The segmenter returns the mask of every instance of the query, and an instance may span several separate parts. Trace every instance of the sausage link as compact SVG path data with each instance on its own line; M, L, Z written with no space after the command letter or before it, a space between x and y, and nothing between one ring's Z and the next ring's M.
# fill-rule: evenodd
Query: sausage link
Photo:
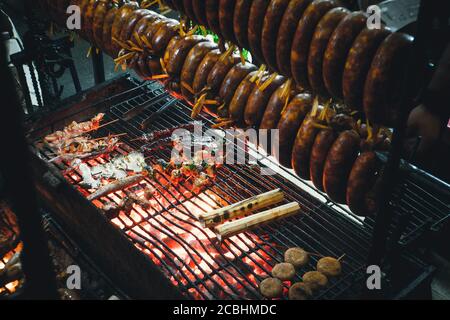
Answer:
M390 31L386 28L376 29L370 29L364 28L354 42L350 50L345 64L343 76L343 91L344 101L347 106L355 110L363 110L363 98L364 84L373 58L381 42L389 35Z
M161 56L167 47L170 40L178 34L179 22L175 20L170 20L165 23L164 22L156 33L151 41L153 51L156 56Z
M292 45L296 29L299 21L307 7L311 2L313 0L291 0L286 10L282 19L278 34L278 38L276 42L276 57L278 69L280 73L286 76L290 77L292 76L291 69L291 53Z
M207 41L208 42L201 42L195 45L190 51L185 60L181 73L181 90L183 95L187 100L191 101L194 95L182 84L186 84L190 87L192 87L196 71L199 65L208 52L218 48L218 47L215 43Z
M90 0L88 4L85 9L86 11L84 15L84 21L83 28L84 26L84 31L88 40L92 43L94 39L93 36L93 20L95 12L96 9L100 1L96 0Z
M139 70L140 74L143 79L147 79L151 78L152 74L152 73L148 67L147 60L147 56L142 54L143 55L139 55L139 57L137 60L136 68Z
M316 137L313 145L311 153L310 166L310 176L311 180L318 190L324 191L323 182L323 171L326 159L329 151L331 147L337 138L337 133L333 130L328 130L324 129L319 132Z
M309 84L313 91L318 94L323 96L328 94L323 81L322 68L326 48L329 40L335 28L342 19L350 13L350 11L342 7L337 7L327 12L319 22L314 33L310 46L308 61L308 76Z
M263 84L270 76L263 80L259 86L255 86L248 100L245 108L244 119L247 126L254 127L259 127L260 124L268 103L273 93L284 83L285 79L283 76L277 75L269 85L263 90L261 89Z
M281 165L292 169L292 164L291 157L294 143L297 133L307 114L311 111L312 105L312 100L310 94L297 94L291 101L282 113L277 127L279 131L279 148L278 152L273 152L274 154L278 154L277 158Z
M314 0L307 8L301 18L296 29L292 46L291 55L291 73L296 83L303 88L308 88L307 63L309 53L310 45L316 27L322 17L330 10L338 6L334 0Z
M345 17L336 28L329 41L324 55L323 68L323 81L330 95L339 98L343 98L342 89L342 80L346 59L352 45L358 35L366 25L367 17L363 12L353 12Z
M209 90L210 95L212 99L216 99L219 93L222 84L226 76L233 66L237 65L241 61L239 56L231 56L225 59L218 59L218 60L208 75L207 82L207 86Z
M147 56L147 64L148 68L152 75L159 75L163 73L162 67L161 66L160 59L156 57Z
M247 75L245 79L241 82L237 88L229 105L229 115L231 119L235 121L238 126L242 126L244 123L244 115L245 107L247 103L249 97L255 85L256 84L250 80L257 74L257 70Z
M149 10L143 9L140 9L133 11L128 17L127 21L123 23L122 28L120 31L119 35L119 39L123 42L125 42L132 39L133 32L136 25L139 21L149 13Z
M120 38L120 34L123 24L127 21L127 17L135 10L139 7L138 3L133 1L134 2L129 2L124 4L118 11L115 17L114 21L112 25L111 37L112 44L111 46L113 55L117 55L117 54L120 50L120 45L115 42L112 39L116 39L119 40Z
M154 21L154 22L147 25L147 29L144 31L144 35L150 44L151 45L152 45L152 41L154 37L163 25L165 24L166 20L167 19L161 19L159 18ZM149 47L151 53L153 54L155 53L153 47L153 45L150 49Z
M373 206L368 207L367 203L370 191L373 189L380 167L380 162L374 152L368 151L360 154L353 165L348 181L346 198L347 204L353 213L360 216L367 216L373 214Z
M233 28L235 37L238 44L241 48L249 48L248 37L248 23L252 1L254 0L237 0L235 7L233 21Z
M174 36L170 41L165 51L163 58L163 62L164 66L167 66L168 63L171 58L172 54L173 56L175 46L179 43L178 42L182 40L182 38L178 36Z
M193 9L196 19L201 25L206 26L208 25L208 22L206 16L206 10L204 0L192 0L192 3Z
M332 146L328 153L323 172L323 182L324 190L330 198L332 200L339 203L346 203L346 196L347 184L350 172L358 154L360 142L360 136L354 131L348 130L341 133Z
M206 86L209 73L210 73L214 66L217 62L221 55L220 50L216 49L218 50L213 50L208 53L201 62L198 67L195 73L193 84L193 89L195 94L199 94Z
M401 89L402 75L404 75L406 66L405 62L408 55L408 50L412 48L413 38L406 34L397 32L390 35L385 39L379 48L372 62L365 84L363 100L364 109L366 116L370 123L379 124L394 125L397 118L398 104L398 93Z
M219 22L221 33L224 39L232 42L236 44L236 39L234 35L233 24L234 12L236 1L234 0L220 0L219 5Z
M206 14L208 25L210 30L219 36L221 36L221 32L219 20L219 8L220 0L205 0L205 4Z
M233 66L227 74L222 84L220 89L219 94L221 101L225 105L227 110L236 90L240 84L247 76L250 73L257 70L257 66L247 62L243 64L241 63L236 64L234 67Z
M261 47L261 41L262 31L264 20L265 15L270 2L270 0L253 0L250 12L248 23L248 34L249 48L253 58L259 62L264 64L264 58Z
M279 71L276 60L276 47L281 21L290 1L291 0L271 0L271 1L267 9L263 23L261 38L261 48L263 55L265 61L270 68L274 71Z
M178 78L181 73L185 59L191 49L198 43L207 41L207 38L201 36L195 35L191 35L193 36L188 36L182 39L177 43L173 49L173 53L170 58L166 66L167 71L170 76L174 78Z
M281 117L281 113L283 109L291 99L294 93L290 88L285 87L290 86L290 82L288 80L282 85L274 92L270 98L261 121L260 129L276 129L279 121Z
M310 177L310 160L312 148L317 134L319 130L315 125L317 120L309 114L305 118L300 127L298 131L293 145L292 154L292 167L298 176L303 179L308 180Z
M109 0L100 0L95 10L93 17L93 39L95 44L97 48L99 48L103 49L102 37L103 35L103 28L105 20L105 18L108 12L111 7L110 2Z
M108 54L112 55L112 25L119 10L117 6L114 3L107 13L104 20L102 31L102 38L103 50Z
M86 30L86 21L85 16L87 11L87 7L90 3L90 0L82 0L80 3L79 8L80 6L81 22L81 29L80 31L81 35L87 37L85 30ZM51 4L51 7L53 7L53 4Z
M189 19L195 23L197 23L197 22L193 6L193 1L191 0L183 0L183 2L184 12Z

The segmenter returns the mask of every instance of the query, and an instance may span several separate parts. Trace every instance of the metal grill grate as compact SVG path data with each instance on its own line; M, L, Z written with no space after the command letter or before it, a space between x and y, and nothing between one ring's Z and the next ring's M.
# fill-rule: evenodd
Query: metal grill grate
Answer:
M371 224L369 218L365 221L353 215L343 207L329 201L306 182L299 180L289 171L282 169L280 175L262 176L256 167L246 166L224 166L219 171L215 184L199 194L192 192L192 186L186 183L176 186L168 180L144 180L140 186L151 185L157 190L155 207L148 211L135 206L130 215L123 214L112 220L138 248L148 255L164 272L174 285L189 297L195 299L261 299L257 283L269 275L274 264L282 262L284 251L290 247L299 246L310 252L326 256L340 257L344 255L342 276L331 280L329 286L316 294L315 299L332 299L358 296L359 285L363 278L362 268L366 262L371 241ZM238 201L279 187L286 193L286 201L298 201L302 209L300 214L233 237L220 244L212 232L201 227L193 214ZM97 132L98 136L127 133L123 139L124 145L116 153L125 154L132 150L140 150L144 143L133 139L144 135L139 125L164 104L168 98L148 108L145 113L127 122L121 120ZM127 100L113 99L105 121L120 120L123 114L164 91L153 82L147 86L136 88L134 97ZM190 122L190 107L178 100L174 106L154 123L151 130L163 130L177 127ZM160 148L145 153L151 163L159 159L170 160L170 148ZM296 280L303 273L314 269L319 256L313 254L308 265L298 272ZM202 114L200 119L206 127L211 126L213 118L207 114ZM117 202L125 196L121 191L109 196L110 200ZM82 179L76 174L65 175L74 185ZM42 150L49 160L52 156L51 150ZM102 159L91 160L89 165L97 165ZM63 171L68 168L61 164L59 168ZM102 206L100 200L96 200L95 205ZM261 163L269 160L262 157Z

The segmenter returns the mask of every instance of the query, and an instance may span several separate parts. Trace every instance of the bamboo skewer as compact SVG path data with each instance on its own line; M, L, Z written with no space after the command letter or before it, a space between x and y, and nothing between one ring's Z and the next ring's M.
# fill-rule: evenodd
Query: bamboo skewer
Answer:
M210 228L229 220L242 217L250 213L268 206L281 202L285 198L283 193L280 189L276 189L247 199L228 206L223 208L217 209L210 212L205 213L201 214L198 218L201 223L203 227L207 227Z
M276 208L272 209L259 213L237 220L225 223L221 225L215 227L214 230L220 242L225 239L238 234L244 232L261 225L279 219L288 217L297 213L300 211L300 205L296 202L291 202L293 203L286 204Z

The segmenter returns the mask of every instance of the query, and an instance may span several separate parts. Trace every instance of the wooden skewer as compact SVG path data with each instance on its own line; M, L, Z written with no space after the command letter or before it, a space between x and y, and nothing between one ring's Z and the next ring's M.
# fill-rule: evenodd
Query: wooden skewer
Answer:
M112 135L104 137L98 138L91 140L92 141L97 141L99 140L115 138L128 135L128 133L122 133L120 134Z
M245 215L268 206L281 202L285 198L283 193L280 189L277 189L258 195L236 203L223 208L217 209L210 212L205 213L201 214L198 218L201 223L203 227L207 227L210 228L229 220L236 218L245 216Z
M215 227L214 230L220 242L227 238L246 231L266 223L293 215L300 211L300 207L297 202L294 202L272 209L259 213L237 220L225 223L221 225Z

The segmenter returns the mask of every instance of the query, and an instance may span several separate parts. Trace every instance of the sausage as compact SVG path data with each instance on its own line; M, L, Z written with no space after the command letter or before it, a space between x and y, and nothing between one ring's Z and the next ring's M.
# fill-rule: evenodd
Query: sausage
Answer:
M386 28L378 29L363 29L354 42L350 50L345 64L343 76L343 91L344 101L347 106L354 110L362 110L364 85L372 60L381 42L389 35L390 31Z
M144 35L150 44L151 46L152 44L152 40L158 31L161 27L161 26L165 24L165 19L160 19L158 18L152 23L148 25L146 30L144 31ZM153 46L148 50L153 54L154 54L154 51Z
M325 51L329 40L335 28L342 19L349 14L349 10L342 7L337 7L327 12L319 22L314 33L310 46L308 60L308 76L309 84L313 91L318 94L323 96L328 94L328 92L323 81L322 70L322 66L323 64Z
M182 40L182 38L178 36L174 36L170 41L165 51L163 58L163 62L164 66L167 66L168 63L171 58L172 54L173 54L174 48L178 43L178 42Z
M147 64L148 68L152 75L158 75L163 74L163 71L161 66L160 59L156 57L147 56Z
M206 16L206 10L204 0L192 0L192 3L193 9L196 19L201 25L206 26L208 25L208 22Z
M179 23L175 20L170 20L165 23L163 23L157 32L156 32L151 41L153 51L155 55L162 55L167 47L170 40L178 34Z
M149 10L143 9L139 9L134 11L128 16L128 17L127 21L122 25L122 29L120 30L119 39L123 42L125 42L132 39L133 32L136 25L142 18L148 14Z
M291 89L291 81L287 81L277 89L272 95L268 103L260 124L260 129L276 129L279 121L281 117L281 113L286 105L287 106L294 93Z
M102 38L103 34L103 27L105 20L105 18L108 12L111 7L110 2L107 0L100 0L95 10L93 17L93 38L95 45L99 48L103 48Z
M90 42L93 42L93 20L95 11L99 3L99 1L95 0L90 0L88 4L85 9L83 28L87 38Z
M115 19L117 13L119 9L118 8L114 3L107 13L104 19L104 21L102 31L102 38L103 50L107 53L111 55L112 55L112 38L111 34L112 30L112 25Z
M307 69L307 63L310 45L316 27L322 17L330 10L338 6L334 0L314 0L307 8L301 18L296 29L292 45L291 56L291 72L296 84L304 88L308 88Z
M358 35L366 25L367 17L364 13L359 11L348 14L339 24L334 31L329 41L324 55L323 68L322 72L324 84L330 95L339 98L343 98L342 89L342 79L347 56L354 41Z
M264 59L267 65L274 71L279 71L276 60L276 47L279 30L281 23L281 21L290 1L291 0L271 0L266 12L263 24L261 36L261 48Z
M208 25L210 30L219 36L221 36L221 32L219 20L219 8L220 0L205 0L205 4L206 14Z
M85 28L86 22L85 15L87 11L87 7L90 3L90 0L82 0L80 3L79 8L80 6L81 22L82 22L81 25L82 29L80 30L83 35L86 36L85 32ZM53 7L53 5L50 6Z
M279 148L278 152L273 152L273 154L278 154L277 158L280 164L286 167L290 168L292 167L291 156L296 135L307 114L311 111L312 105L311 95L303 93L295 96L290 102L286 108L282 111L280 120L279 121L277 127L279 131Z
M137 33L140 37L141 36L145 35L145 32L149 25L153 24L156 21L161 19L159 15L149 10L148 14L141 18L136 24L133 31L133 34Z
M151 77L152 75L152 73L148 67L147 60L147 56L143 54L142 54L138 56L137 62L135 68L138 69L142 78L147 79Z
M261 89L265 82L272 77L268 75L261 83L260 85L255 86L251 93L246 105L244 115L245 125L253 127L257 127L259 126L265 111L267 105L269 100L274 92L284 83L285 79L283 76L277 75L264 91Z
M346 203L346 192L347 184L350 172L358 154L360 142L360 137L355 131L349 130L341 132L328 153L323 172L323 185L325 191L331 200L340 203Z
M219 93L221 100L228 108L229 104L233 97L236 90L240 84L247 76L250 73L257 70L256 66L248 62L244 63L244 64L240 63L236 64L227 74L221 86Z
M215 99L218 94L222 84L226 76L233 66L240 62L240 57L235 55L227 57L228 58L223 59L223 55L218 60L208 75L207 82L207 87L209 91L211 98Z
M226 40L236 43L236 39L234 34L233 25L234 12L236 1L234 0L220 0L219 5L219 24L222 36Z
M398 95L401 89L402 76L406 68L405 59L408 55L408 50L412 48L413 38L409 35L397 32L390 35L382 42L373 60L365 83L363 101L364 111L369 122L375 124L385 124L393 126L397 117L398 103L395 99Z
M114 38L118 40L120 39L120 32L122 28L122 25L127 21L127 17L135 10L138 9L139 5L135 1L126 3L121 7L119 9L115 17L114 21L112 25L111 36L112 45L111 46L113 55L117 55L120 49L120 47L117 43L113 41Z
M218 50L213 50L208 53L201 62L198 67L195 73L193 84L193 89L195 94L199 94L207 85L207 79L210 72L220 57L222 53Z
M311 153L310 164L310 178L313 183L318 190L324 191L323 182L323 171L326 159L329 151L334 142L337 138L337 135L335 131L331 129L322 129L317 135L314 141Z
M291 77L291 50L294 37L297 26L299 21L305 10L312 0L291 0L282 18L281 24L279 28L278 37L276 44L276 58L278 69L280 73L286 76Z
M208 41L209 42L201 42L195 45L190 51L185 60L181 73L181 90L183 95L187 100L191 100L193 98L193 94L187 89L183 86L183 82L191 87L192 87L196 71L199 65L207 53L219 47L216 44Z
M183 3L184 11L183 11L189 19L195 23L197 23L197 22L193 6L192 0L183 0Z
M235 37L238 45L242 48L249 48L248 37L248 23L252 1L254 0L237 0L235 7L233 19L233 28Z
M360 154L353 165L349 177L347 186L346 199L347 204L353 213L360 216L367 216L373 214L373 206L368 207L367 203L370 191L373 189L381 165L379 160L374 151L368 151Z
M248 23L248 34L249 48L254 59L262 63L264 62L264 58L261 47L261 39L262 31L264 20L265 15L270 2L270 0L253 0L250 12Z
M197 35L187 36L187 37L183 38L174 46L173 51L167 64L166 67L168 73L171 77L178 78L181 73L185 59L191 49L198 43L207 41L207 38Z
M230 102L229 107L229 117L234 120L237 125L240 126L244 124L244 115L245 107L247 103L249 97L253 89L256 84L250 80L259 72L255 71L247 75L245 79L240 83L233 96Z
M317 119L309 113L305 118L300 127L298 131L293 145L292 154L292 167L298 176L307 181L310 177L310 158L313 145L317 134L319 130L315 125Z

